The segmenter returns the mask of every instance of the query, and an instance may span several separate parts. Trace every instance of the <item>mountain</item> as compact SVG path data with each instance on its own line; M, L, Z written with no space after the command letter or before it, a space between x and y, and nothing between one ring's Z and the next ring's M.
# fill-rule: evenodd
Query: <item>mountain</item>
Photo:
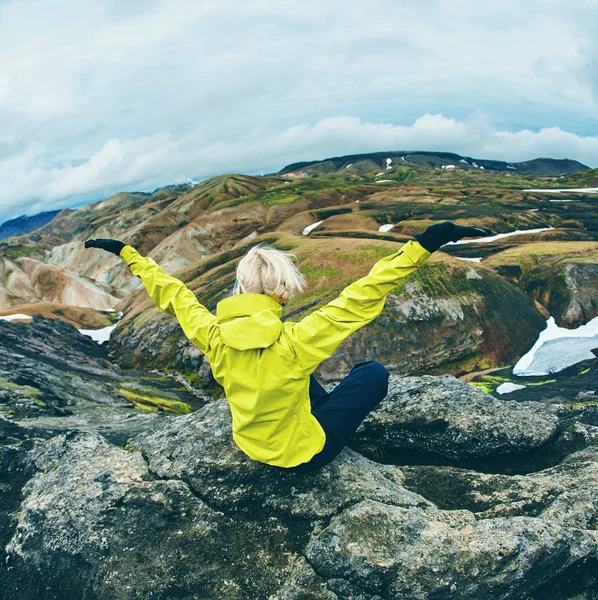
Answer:
M479 169L506 172L510 171L520 173L542 175L558 175L576 173L590 168L575 160L565 159L538 158L533 160L521 162L508 162L467 157L455 153L416 151L393 151L364 154L348 155L307 162L294 163L286 166L278 173L282 175L300 171L309 174L334 172L343 169L350 169L361 173L374 170L384 170L393 167L438 168L453 167L464 170L472 170Z
M40 315L61 313L53 308L66 304L98 313L97 321L105 320L105 310L124 311L124 317L113 332L108 346L124 368L171 368L215 395L221 392L211 377L208 361L187 341L176 321L155 308L138 280L118 257L97 249L84 249L84 240L98 237L124 240L186 283L210 310L231 291L237 262L252 244L265 241L294 252L309 284L305 294L288 304L284 318L297 320L337 296L350 280L365 275L377 259L396 251L404 242L433 223L449 220L488 227L501 234L533 230L489 243L446 246L406 285L395 288L381 318L347 340L332 358L317 369L325 381L344 373L364 356L387 361L397 373L461 373L509 364L526 352L551 313L560 325L582 324L598 314L597 271L592 265L598 244L598 226L592 194L577 194L574 202L554 202L554 194L525 191L560 186L563 179L520 171L527 169L543 170L562 161L539 159L501 170L482 169L482 164L455 154L421 153L393 156L381 153L320 161L297 171L259 177L228 173L191 186L164 187L153 193L121 193L73 211L64 211L38 230L0 243L0 309L13 314L27 311L22 307L38 307ZM447 170L448 158L460 166Z
M14 219L6 221L0 225L0 240L19 235L25 234L35 230L41 227L52 220L55 216L61 212L59 209L54 211L46 211L30 216L23 215Z

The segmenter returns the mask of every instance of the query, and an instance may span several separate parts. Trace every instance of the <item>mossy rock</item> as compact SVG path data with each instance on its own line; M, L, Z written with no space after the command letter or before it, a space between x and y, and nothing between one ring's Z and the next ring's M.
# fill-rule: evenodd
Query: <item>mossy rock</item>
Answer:
M175 399L171 396L164 396L152 395L148 393L142 393L124 388L120 388L119 392L128 399L140 409L152 412L162 411L175 414L187 414L191 412L190 405L177 399Z

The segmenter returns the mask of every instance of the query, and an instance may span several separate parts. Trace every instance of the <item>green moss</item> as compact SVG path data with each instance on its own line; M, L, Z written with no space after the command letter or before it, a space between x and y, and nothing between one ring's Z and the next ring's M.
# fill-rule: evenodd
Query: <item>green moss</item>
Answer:
M396 295L409 295L406 288L417 282L422 292L427 295L433 297L449 297L453 298L458 295L477 291L479 279L467 279L467 269L452 269L445 264L439 263L427 263L420 268L416 270L407 278L400 280L397 286L393 289L392 293Z
M120 393L124 395L139 408L143 410L154 412L161 410L171 413L178 414L186 414L191 412L191 408L188 403L161 396L151 396L147 394L143 394L129 390L124 388L120 388Z
M486 393L490 394L495 392L497 387L501 384L508 382L512 382L512 380L507 377L494 375L483 375L478 377L477 381L469 381L468 383L473 387L480 389Z
M506 382L510 382L512 381L508 377L492 375L483 375L481 380L491 383L499 385Z
M598 401L586 401L582 402L570 402L566 403L569 405L578 406L583 406L598 405Z
M343 260L351 260L357 262L365 262L363 261L373 262L390 255L394 253L398 250L398 246L384 246L368 244L363 244L356 246L356 252L334 251L334 254Z
M136 328L146 322L151 316L158 314L159 309L155 308L149 308L141 314L134 318L134 322Z
M468 384L472 387L477 388L488 394L492 394L495 389L495 385L488 382L478 381L469 381Z
M186 371L181 374L187 382L192 386L196 388L201 388L202 384L201 380L197 371Z
M311 279L317 279L324 276L335 276L341 273L341 269L333 268L332 267L320 268L310 263L303 263L301 266L301 271L303 275Z
M40 390L31 386L23 385L19 385L12 382L4 378L0 378L0 387L1 387L19 392L23 397L31 399L38 401L38 400L42 393Z
M128 438L124 446L123 445L123 450L130 452L141 452L141 448L138 447L131 444L131 443L134 438Z
M261 202L266 206L271 206L281 204L289 204L294 202L300 197L296 195L289 195L287 196L281 196L267 199Z
M28 257L36 252L37 249L35 247L27 246L12 246L5 249L5 254L8 258L15 259L21 257Z

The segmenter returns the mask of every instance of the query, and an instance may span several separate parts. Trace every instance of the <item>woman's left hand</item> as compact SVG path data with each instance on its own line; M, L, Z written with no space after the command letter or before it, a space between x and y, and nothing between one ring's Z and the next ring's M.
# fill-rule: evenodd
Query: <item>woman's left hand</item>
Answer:
M107 251L119 256L122 249L126 244L121 241L117 240L107 239L91 239L93 240L88 240L84 243L85 248L99 248Z

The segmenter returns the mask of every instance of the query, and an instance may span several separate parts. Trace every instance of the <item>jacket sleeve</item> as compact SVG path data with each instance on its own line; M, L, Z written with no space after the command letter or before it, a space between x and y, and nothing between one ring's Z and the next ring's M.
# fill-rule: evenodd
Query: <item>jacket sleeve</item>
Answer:
M286 331L296 359L302 369L308 373L313 372L319 364L333 354L345 338L373 320L382 312L387 294L396 286L399 280L409 275L423 264L431 254L416 241L409 241L395 253L378 261L373 267L368 275L352 283L341 292L340 296L296 323L286 323Z
M153 302L163 311L176 317L187 338L201 351L206 354L216 327L217 318L205 307L198 301L194 293L181 281L167 274L152 258L141 256L137 250L130 245L126 245L121 249L120 256L130 268L133 274L139 277Z

